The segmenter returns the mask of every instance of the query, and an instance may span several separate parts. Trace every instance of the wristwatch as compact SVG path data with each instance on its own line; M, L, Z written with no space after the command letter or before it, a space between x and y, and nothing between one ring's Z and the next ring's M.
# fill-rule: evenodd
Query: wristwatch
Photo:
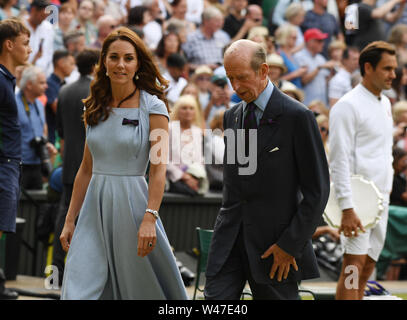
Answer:
M145 211L150 213L156 218L154 219L158 219L159 217L158 211L156 210L150 209L146 209Z

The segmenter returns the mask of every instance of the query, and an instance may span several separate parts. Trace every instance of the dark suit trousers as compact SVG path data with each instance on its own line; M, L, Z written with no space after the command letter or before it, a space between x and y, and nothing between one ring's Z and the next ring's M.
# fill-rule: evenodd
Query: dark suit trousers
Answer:
M58 214L56 218L54 231L53 252L53 260L52 264L58 268L59 274L59 279L60 285L62 282L64 268L66 252L63 250L59 239L64 225L66 216L69 206L72 194L73 188L73 184L64 184L63 191L58 210Z
M253 299L258 300L298 300L298 286L296 282L280 284L268 284L256 283L251 274L248 258L244 242L244 233L241 225L237 238L229 256L221 269L216 276L207 278L204 293L206 300L239 300L247 280L252 291Z

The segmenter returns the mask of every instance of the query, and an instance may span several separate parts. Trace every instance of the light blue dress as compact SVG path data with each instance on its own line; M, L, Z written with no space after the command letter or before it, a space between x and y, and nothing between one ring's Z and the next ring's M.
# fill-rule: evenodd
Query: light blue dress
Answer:
M108 119L87 129L87 143L93 158L93 172L68 253L62 286L61 299L160 299L181 300L188 299L184 285L161 220L156 221L157 244L153 251L144 258L137 256L138 230L144 216L148 198L148 187L145 176L149 158L150 143L149 138L149 114L161 114L168 117L167 109L162 101L142 90L140 96L140 108L114 108ZM122 124L124 118L140 120L138 125Z

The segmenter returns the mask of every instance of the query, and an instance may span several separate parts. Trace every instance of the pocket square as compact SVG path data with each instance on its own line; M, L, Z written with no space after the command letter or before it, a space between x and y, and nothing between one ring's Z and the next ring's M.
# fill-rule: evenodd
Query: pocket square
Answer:
M275 147L275 148L269 151L269 152L273 152L281 150L277 147Z
M139 120L135 119L136 120L132 120L130 119L124 118L122 122L122 125L126 125L131 124L131 125L138 126L139 122Z

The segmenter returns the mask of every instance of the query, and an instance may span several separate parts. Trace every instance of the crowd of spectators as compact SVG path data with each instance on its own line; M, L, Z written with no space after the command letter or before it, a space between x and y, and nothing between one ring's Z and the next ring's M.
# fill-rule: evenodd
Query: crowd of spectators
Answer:
M171 145L178 148L169 162L167 190L193 195L203 194L209 190L219 190L222 183L221 159L224 148L222 144L222 114L240 100L227 78L223 63L223 53L226 47L235 40L246 38L263 44L268 53L269 77L275 86L313 111L316 117L327 153L329 152L329 109L343 96L360 82L359 53L368 42L385 39L396 47L399 66L393 88L384 93L390 98L393 105L395 147L406 150L407 105L406 99L407 77L407 10L404 0L377 1L373 0L352 1L340 0L277 0L263 1L237 0L81 0L0 0L0 20L15 17L24 21L31 33L30 44L32 51L29 61L30 65L18 68L16 97L23 134L23 188L41 188L49 175L41 164L43 160L33 147L32 139L44 136L44 145L55 169L64 163L63 149L66 121L57 117L62 89L81 80L81 73L78 69L78 57L84 52L100 50L107 35L118 26L125 25L138 34L148 46L162 74L169 82L167 96L172 112L170 133L182 142ZM406 178L399 162L396 169L397 181ZM407 200L398 199L397 203L407 205ZM78 95L78 104L85 97Z

